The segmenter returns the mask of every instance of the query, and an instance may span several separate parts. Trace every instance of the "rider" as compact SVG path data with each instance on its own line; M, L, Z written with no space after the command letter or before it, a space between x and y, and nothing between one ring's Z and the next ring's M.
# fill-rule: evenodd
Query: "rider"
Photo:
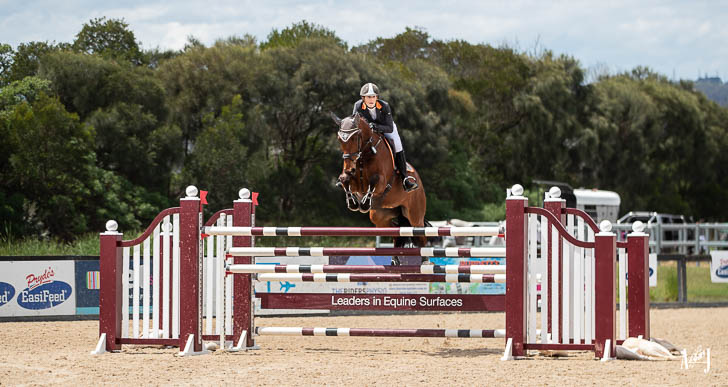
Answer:
M393 146L395 165L402 178L403 188L409 192L419 187L414 176L407 176L406 169L407 164L401 140L398 133L396 124L393 121L390 105L386 101L378 99L379 93L378 87L372 83L367 83L360 89L360 96L363 98L355 103L353 112L358 113L366 119L373 131L382 133Z

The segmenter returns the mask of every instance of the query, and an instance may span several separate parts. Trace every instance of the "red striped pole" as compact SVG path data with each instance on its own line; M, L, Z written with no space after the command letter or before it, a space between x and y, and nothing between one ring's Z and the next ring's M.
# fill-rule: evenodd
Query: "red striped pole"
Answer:
M506 265L416 265L390 266L392 265L356 265L298 264L284 264L280 265L262 264L252 264L238 265L236 264L227 266L227 273L232 274L263 273L407 273L430 274L506 274Z
M228 254L232 256L417 256L466 257L505 257L506 251L504 247L484 247L462 248L386 248L368 247L364 248L354 247L233 247L229 249Z
M426 282L430 283L437 282L452 282L491 283L501 283L505 282L505 274L499 274L492 275L484 274L427 274L405 273L392 274L388 273L375 274L317 273L264 273L258 275L258 281L319 282Z
M323 336L327 337L344 336L375 337L430 337L473 338L503 338L505 333L504 330L481 330L459 329L386 329L364 328L317 328L295 327L256 327L255 332L259 336Z
M503 230L496 226L478 227L390 227L386 228L366 227L250 227L231 227L209 226L204 228L204 233L210 235L257 236L390 236L394 237L401 236L484 236L503 237Z

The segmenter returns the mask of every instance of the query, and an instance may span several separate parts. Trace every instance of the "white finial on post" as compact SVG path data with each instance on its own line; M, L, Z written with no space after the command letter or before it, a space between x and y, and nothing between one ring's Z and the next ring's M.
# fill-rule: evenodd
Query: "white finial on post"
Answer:
M608 220L604 220L600 222L599 227L601 232L603 232L607 233L612 231L612 223Z
M187 187L185 191L187 199L188 198L193 198L197 197L199 191L198 190L194 185L191 185Z
M245 188L241 188L239 192L239 198L244 200L250 198L250 193L249 189Z
M632 228L633 232L640 233L642 233L645 229L645 224L641 221L637 221L633 223Z
M108 220L105 225L107 233L108 232L117 232L118 228L118 223L114 220Z
M523 186L519 184L516 184L512 186L511 190L511 194L514 196L522 196L524 191L524 190Z
M548 192L550 197L551 198L555 199L560 198L561 194L561 190L559 187L555 186L552 186Z

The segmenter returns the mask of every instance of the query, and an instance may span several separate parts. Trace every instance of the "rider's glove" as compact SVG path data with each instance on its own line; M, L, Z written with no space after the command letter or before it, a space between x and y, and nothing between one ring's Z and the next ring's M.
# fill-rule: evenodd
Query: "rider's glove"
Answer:
M369 123L369 125L370 129L376 132L380 132L379 131L377 128L376 124L372 122L373 123Z

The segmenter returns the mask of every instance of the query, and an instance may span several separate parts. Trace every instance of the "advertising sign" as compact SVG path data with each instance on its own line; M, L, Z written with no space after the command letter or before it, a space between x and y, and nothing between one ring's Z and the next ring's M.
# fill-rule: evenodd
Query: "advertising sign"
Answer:
M99 299L100 285L99 264L99 260L79 260L75 262L76 286L76 313L80 315L94 314L99 314Z
M711 281L715 283L728 283L728 251L711 251L711 257L712 259L710 269L711 277Z
M76 313L76 303L74 269L74 261L5 261L0 263L0 306L0 317L25 316L72 315Z
M299 282L281 281L255 281L255 293L327 293L332 292L330 283ZM328 257L255 257L255 264L328 264ZM283 314L322 313L328 313L328 310L317 310L279 309L275 310L267 309L261 309L260 299L255 297L255 315Z
M648 262L649 270L649 286L652 287L656 287L657 285L657 271L658 267L657 258L657 254L655 253L651 253L653 254L649 254L649 264Z
M504 283L429 283L429 294L485 294L500 295L505 294L506 290ZM439 258L429 258L432 263L438 265L506 265L506 258L449 258L451 257Z

